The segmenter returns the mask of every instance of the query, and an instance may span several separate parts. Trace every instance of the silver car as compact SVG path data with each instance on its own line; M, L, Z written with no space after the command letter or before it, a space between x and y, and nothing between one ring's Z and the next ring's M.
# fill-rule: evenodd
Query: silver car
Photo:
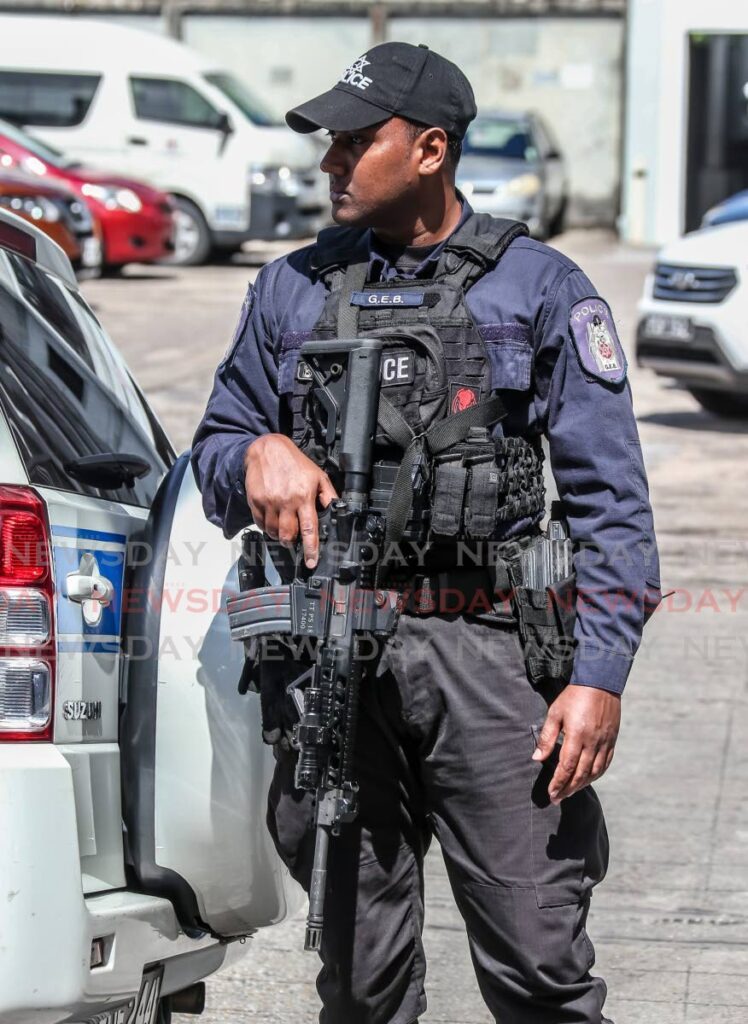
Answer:
M487 112L478 116L468 129L463 145L463 154L457 171L457 184L475 210L526 222L533 237L544 239L562 232L568 197L568 186L565 165L559 149L550 131L537 115L528 113Z

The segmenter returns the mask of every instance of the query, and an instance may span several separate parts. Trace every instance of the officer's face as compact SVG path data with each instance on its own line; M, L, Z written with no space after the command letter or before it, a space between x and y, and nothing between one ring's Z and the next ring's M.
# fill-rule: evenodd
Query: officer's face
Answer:
M440 145L440 129L430 129L415 139L408 123L394 116L383 123L355 132L329 132L330 146L321 163L321 170L329 176L333 219L340 225L380 228L391 233L395 226L409 220L418 207L420 186L424 178L437 173L443 163L444 146ZM433 136L436 142L435 148L429 145Z

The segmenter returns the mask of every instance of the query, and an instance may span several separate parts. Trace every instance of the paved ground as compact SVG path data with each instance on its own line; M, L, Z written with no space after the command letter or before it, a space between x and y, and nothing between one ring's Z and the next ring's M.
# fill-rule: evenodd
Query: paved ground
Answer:
M748 1019L748 594L746 587L748 543L748 428L705 415L689 396L632 367L636 407L647 460L662 556L664 588L676 591L652 621L624 700L624 725L614 766L598 788L607 813L612 849L611 874L595 895L590 931L598 951L597 971L608 980L610 994L607 1009L617 1024L744 1024ZM180 448L187 444L209 390L212 371L229 341L245 286L267 254L257 250L241 264L173 273L159 269L113 281L88 282L84 288ZM315 959L301 951L302 923L296 919L253 940L247 957L237 967L210 983L205 1024L299 1024L316 1020ZM489 1024L472 975L461 922L451 900L439 854L433 851L428 862L426 947L429 958L429 1010L422 1024ZM615 309L625 347L631 352L635 322L635 303L652 255L625 249L603 234L569 233L558 245L583 264Z

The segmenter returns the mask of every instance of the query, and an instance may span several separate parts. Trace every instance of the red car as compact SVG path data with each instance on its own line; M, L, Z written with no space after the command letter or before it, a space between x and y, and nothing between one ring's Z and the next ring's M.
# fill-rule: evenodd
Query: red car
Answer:
M15 172L5 173L0 162L0 208L6 209L38 227L62 248L76 270L98 271L101 263L101 245L97 227L86 204L61 182L45 181Z
M172 249L174 204L167 194L138 181L68 161L61 153L42 143L5 121L0 120L0 170L18 169L30 175L61 180L74 192L85 199L100 228L102 243L102 268L104 272L115 272L128 262L151 262L168 256Z

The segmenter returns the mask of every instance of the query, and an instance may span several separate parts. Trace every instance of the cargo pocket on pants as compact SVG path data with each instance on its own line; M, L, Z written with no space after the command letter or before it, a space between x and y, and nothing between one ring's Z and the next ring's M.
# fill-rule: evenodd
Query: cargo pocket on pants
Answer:
M594 790L589 786L565 799L558 805L551 804L548 787L556 767L561 744L558 743L548 760L542 763L531 792L531 829L532 873L539 908L545 908L581 903L588 899L592 887L604 878L607 871L609 844L602 808ZM537 745L540 729L532 726L532 740Z

